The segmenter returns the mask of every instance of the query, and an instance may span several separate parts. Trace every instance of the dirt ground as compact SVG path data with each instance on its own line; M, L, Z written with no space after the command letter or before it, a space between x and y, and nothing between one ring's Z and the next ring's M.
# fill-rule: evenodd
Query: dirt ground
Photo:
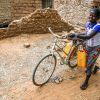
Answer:
M84 69L83 71L82 69L72 70L69 69L65 66L60 66L55 69L60 69L56 71L56 75L60 75L63 79L63 82L59 83L61 84L57 84L50 82L46 84L46 85L42 87L38 87L32 84L32 73L34 69L35 66L39 60L41 58L48 53L47 47L50 45L50 34L41 34L35 35L37 34L31 35L22 34L22 35L15 37L9 38L2 40L0 40L0 100L100 100L100 73L99 71L96 75L92 75L91 80L90 78L89 84L90 84L88 89L84 91L80 90L80 88L79 88L85 77ZM31 45L29 48L25 48L24 45L25 43L29 43ZM71 79L70 76L75 76L74 79Z

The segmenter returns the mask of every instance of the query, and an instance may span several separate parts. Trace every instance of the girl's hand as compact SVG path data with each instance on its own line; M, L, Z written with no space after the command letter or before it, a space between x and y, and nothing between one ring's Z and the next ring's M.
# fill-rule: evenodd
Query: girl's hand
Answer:
M68 39L77 39L77 35L79 34L75 33L71 33L69 34L68 35Z

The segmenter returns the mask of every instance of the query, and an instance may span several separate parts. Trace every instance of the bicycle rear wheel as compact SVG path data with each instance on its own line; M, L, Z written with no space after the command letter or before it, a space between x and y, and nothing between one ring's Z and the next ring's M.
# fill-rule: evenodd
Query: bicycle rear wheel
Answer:
M70 50L70 54L68 58L68 63L69 67L74 68L77 66L77 55L78 47L73 47L71 51Z
M48 82L52 75L55 69L57 60L56 61L56 56L52 54L50 54L46 56L41 59L37 65L33 73L33 75L32 79L33 83L37 86L41 86Z

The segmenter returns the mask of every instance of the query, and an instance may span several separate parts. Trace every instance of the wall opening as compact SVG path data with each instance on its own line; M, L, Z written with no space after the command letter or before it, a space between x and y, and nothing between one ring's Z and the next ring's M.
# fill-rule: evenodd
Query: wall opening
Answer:
M9 24L10 23L0 23L0 28L7 28Z
M53 0L42 0L42 8L44 9L45 8L49 8L47 7L52 8L53 6Z

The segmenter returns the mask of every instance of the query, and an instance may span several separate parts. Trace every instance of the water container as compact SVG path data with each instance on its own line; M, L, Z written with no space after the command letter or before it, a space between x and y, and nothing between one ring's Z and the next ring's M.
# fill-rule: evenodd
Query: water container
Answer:
M68 54L71 48L72 43L67 43L66 46L64 47L64 52L66 52L63 54L63 57L66 58L66 54ZM65 54L65 53L67 53Z
M87 62L87 53L83 50L78 50L77 57L77 63L78 67L85 68L86 68Z

